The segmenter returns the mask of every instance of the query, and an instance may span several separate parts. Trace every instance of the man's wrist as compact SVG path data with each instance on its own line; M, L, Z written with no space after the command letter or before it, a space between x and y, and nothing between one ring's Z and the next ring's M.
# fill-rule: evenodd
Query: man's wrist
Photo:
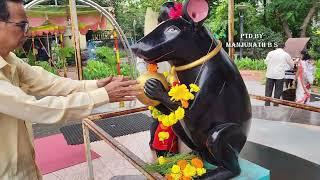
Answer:
M99 88L95 90L89 92L89 96L93 99L94 105L95 107L105 104L109 102L109 96L105 88L103 87L101 88Z
M84 81L85 85L85 89L86 91L90 91L95 90L99 88L98 85L98 81L96 80L86 80Z

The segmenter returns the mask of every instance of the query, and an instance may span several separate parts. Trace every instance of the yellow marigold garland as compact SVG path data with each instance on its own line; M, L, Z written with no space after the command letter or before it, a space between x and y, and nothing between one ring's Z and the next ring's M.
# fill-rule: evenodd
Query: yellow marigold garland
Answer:
M178 107L178 109L168 115L163 114L153 106L149 106L149 109L151 112L152 117L156 119L160 122L161 122L163 126L168 127L169 127L175 124L180 120L184 120L183 119L185 115L185 108L188 108L189 104L188 100L193 100L194 98L194 94L192 93L196 93L201 89L195 84L190 84L190 91L185 84L181 84L183 85L176 85L172 87L168 93L168 94L171 98L172 101L180 101L182 105ZM169 134L164 132L160 132L158 135L160 141L163 141L169 138Z
M164 175L167 180L175 180L175 179L179 180L194 179L199 177L206 173L207 173L207 169L205 168L203 160L201 158L194 154L185 154L181 153L176 155L170 156L164 156L166 157L160 156L157 160L157 162L155 162L146 166L146 169L151 172L157 172L161 174L162 175Z
M170 72L172 73L166 72L163 73L164 75L167 79L169 83L173 86L168 93L168 94L171 98L172 101L180 101L182 105L178 107L178 109L168 115L163 114L153 106L149 106L149 110L151 111L152 117L156 119L160 122L161 122L164 127L169 127L177 123L178 121L183 119L185 115L185 111L184 109L189 107L189 100L193 100L194 98L194 94L192 93L196 93L201 89L195 84L191 84L189 85L190 89L184 84L179 85L176 76L174 69ZM163 141L169 138L169 133L165 132L160 132L158 135L159 141ZM158 68L156 64L149 64L147 69L149 73L156 73Z
M180 101L185 100L183 101L193 100L194 98L194 96L189 90L185 84L181 84L183 85L177 85L171 88L168 94L171 98L172 101Z
M161 155L158 159L158 163L161 165L165 164L167 160L162 156Z
M190 84L190 92L194 92L196 93L201 90L200 89L197 85L194 84Z
M183 171L183 175L187 177L191 177L196 175L196 168L193 166L189 164L187 164Z
M180 166L178 165L173 165L171 169L171 172L175 174L181 173L180 172Z
M193 163L195 161L199 164L203 164L202 160L201 160L198 158L193 158L191 161L191 163L185 160L180 160L175 164L171 167L170 174L166 174L166 179L180 180L181 179L194 179L192 178L197 177L201 176L206 173L206 169L203 167L196 167L198 166Z

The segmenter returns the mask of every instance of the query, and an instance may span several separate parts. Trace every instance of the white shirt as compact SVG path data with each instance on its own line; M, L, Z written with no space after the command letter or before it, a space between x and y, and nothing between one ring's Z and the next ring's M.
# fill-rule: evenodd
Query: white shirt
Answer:
M283 79L285 76L285 71L290 69L294 67L294 63L289 54L282 49L280 48L276 49L276 50L269 52L265 60L265 65L266 63L267 67L266 77L272 79Z
M12 52L6 57L0 57L0 144L0 180L38 180L42 178L35 162L35 153L33 145L33 138L32 123L39 123L48 124L83 118L91 114L93 108L100 106L109 102L108 94L104 88L98 88L96 81L78 81L56 76L46 71L39 67L33 67L19 59ZM46 96L37 100L36 96Z

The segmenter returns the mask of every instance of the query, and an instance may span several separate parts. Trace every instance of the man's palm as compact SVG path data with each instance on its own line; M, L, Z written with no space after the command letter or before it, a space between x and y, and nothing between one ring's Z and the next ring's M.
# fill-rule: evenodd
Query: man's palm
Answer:
M112 81L105 86L103 87L105 88L107 92L109 97L109 101L112 102L127 101L131 101L135 99L135 95L136 96L142 93L143 93L143 89L141 87L137 86L138 84L139 83L135 80L123 80L119 79L119 80Z

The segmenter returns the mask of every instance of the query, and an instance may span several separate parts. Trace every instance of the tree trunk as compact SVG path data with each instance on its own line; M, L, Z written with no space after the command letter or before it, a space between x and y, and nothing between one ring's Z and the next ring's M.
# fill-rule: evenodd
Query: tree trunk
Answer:
M228 0L228 41L231 45L234 41L234 0ZM235 50L234 47L231 46L229 49L229 55L232 61L234 61L234 54Z
M266 20L266 10L267 0L263 0L263 18L265 22Z
M301 29L300 36L301 37L306 37L306 32L308 25L310 22L314 14L315 14L319 4L320 3L316 3L316 1L313 1L313 5L312 6L309 10L308 15L306 16L302 25L300 28Z
M284 15L276 11L275 12L276 16L280 18L279 19L282 24L282 26L287 37L288 38L292 38L292 33L290 29L289 25L287 21L283 16Z
M285 33L287 37L288 38L292 38L292 33L290 29L289 25L286 19L282 18L281 19L282 25L284 29Z

